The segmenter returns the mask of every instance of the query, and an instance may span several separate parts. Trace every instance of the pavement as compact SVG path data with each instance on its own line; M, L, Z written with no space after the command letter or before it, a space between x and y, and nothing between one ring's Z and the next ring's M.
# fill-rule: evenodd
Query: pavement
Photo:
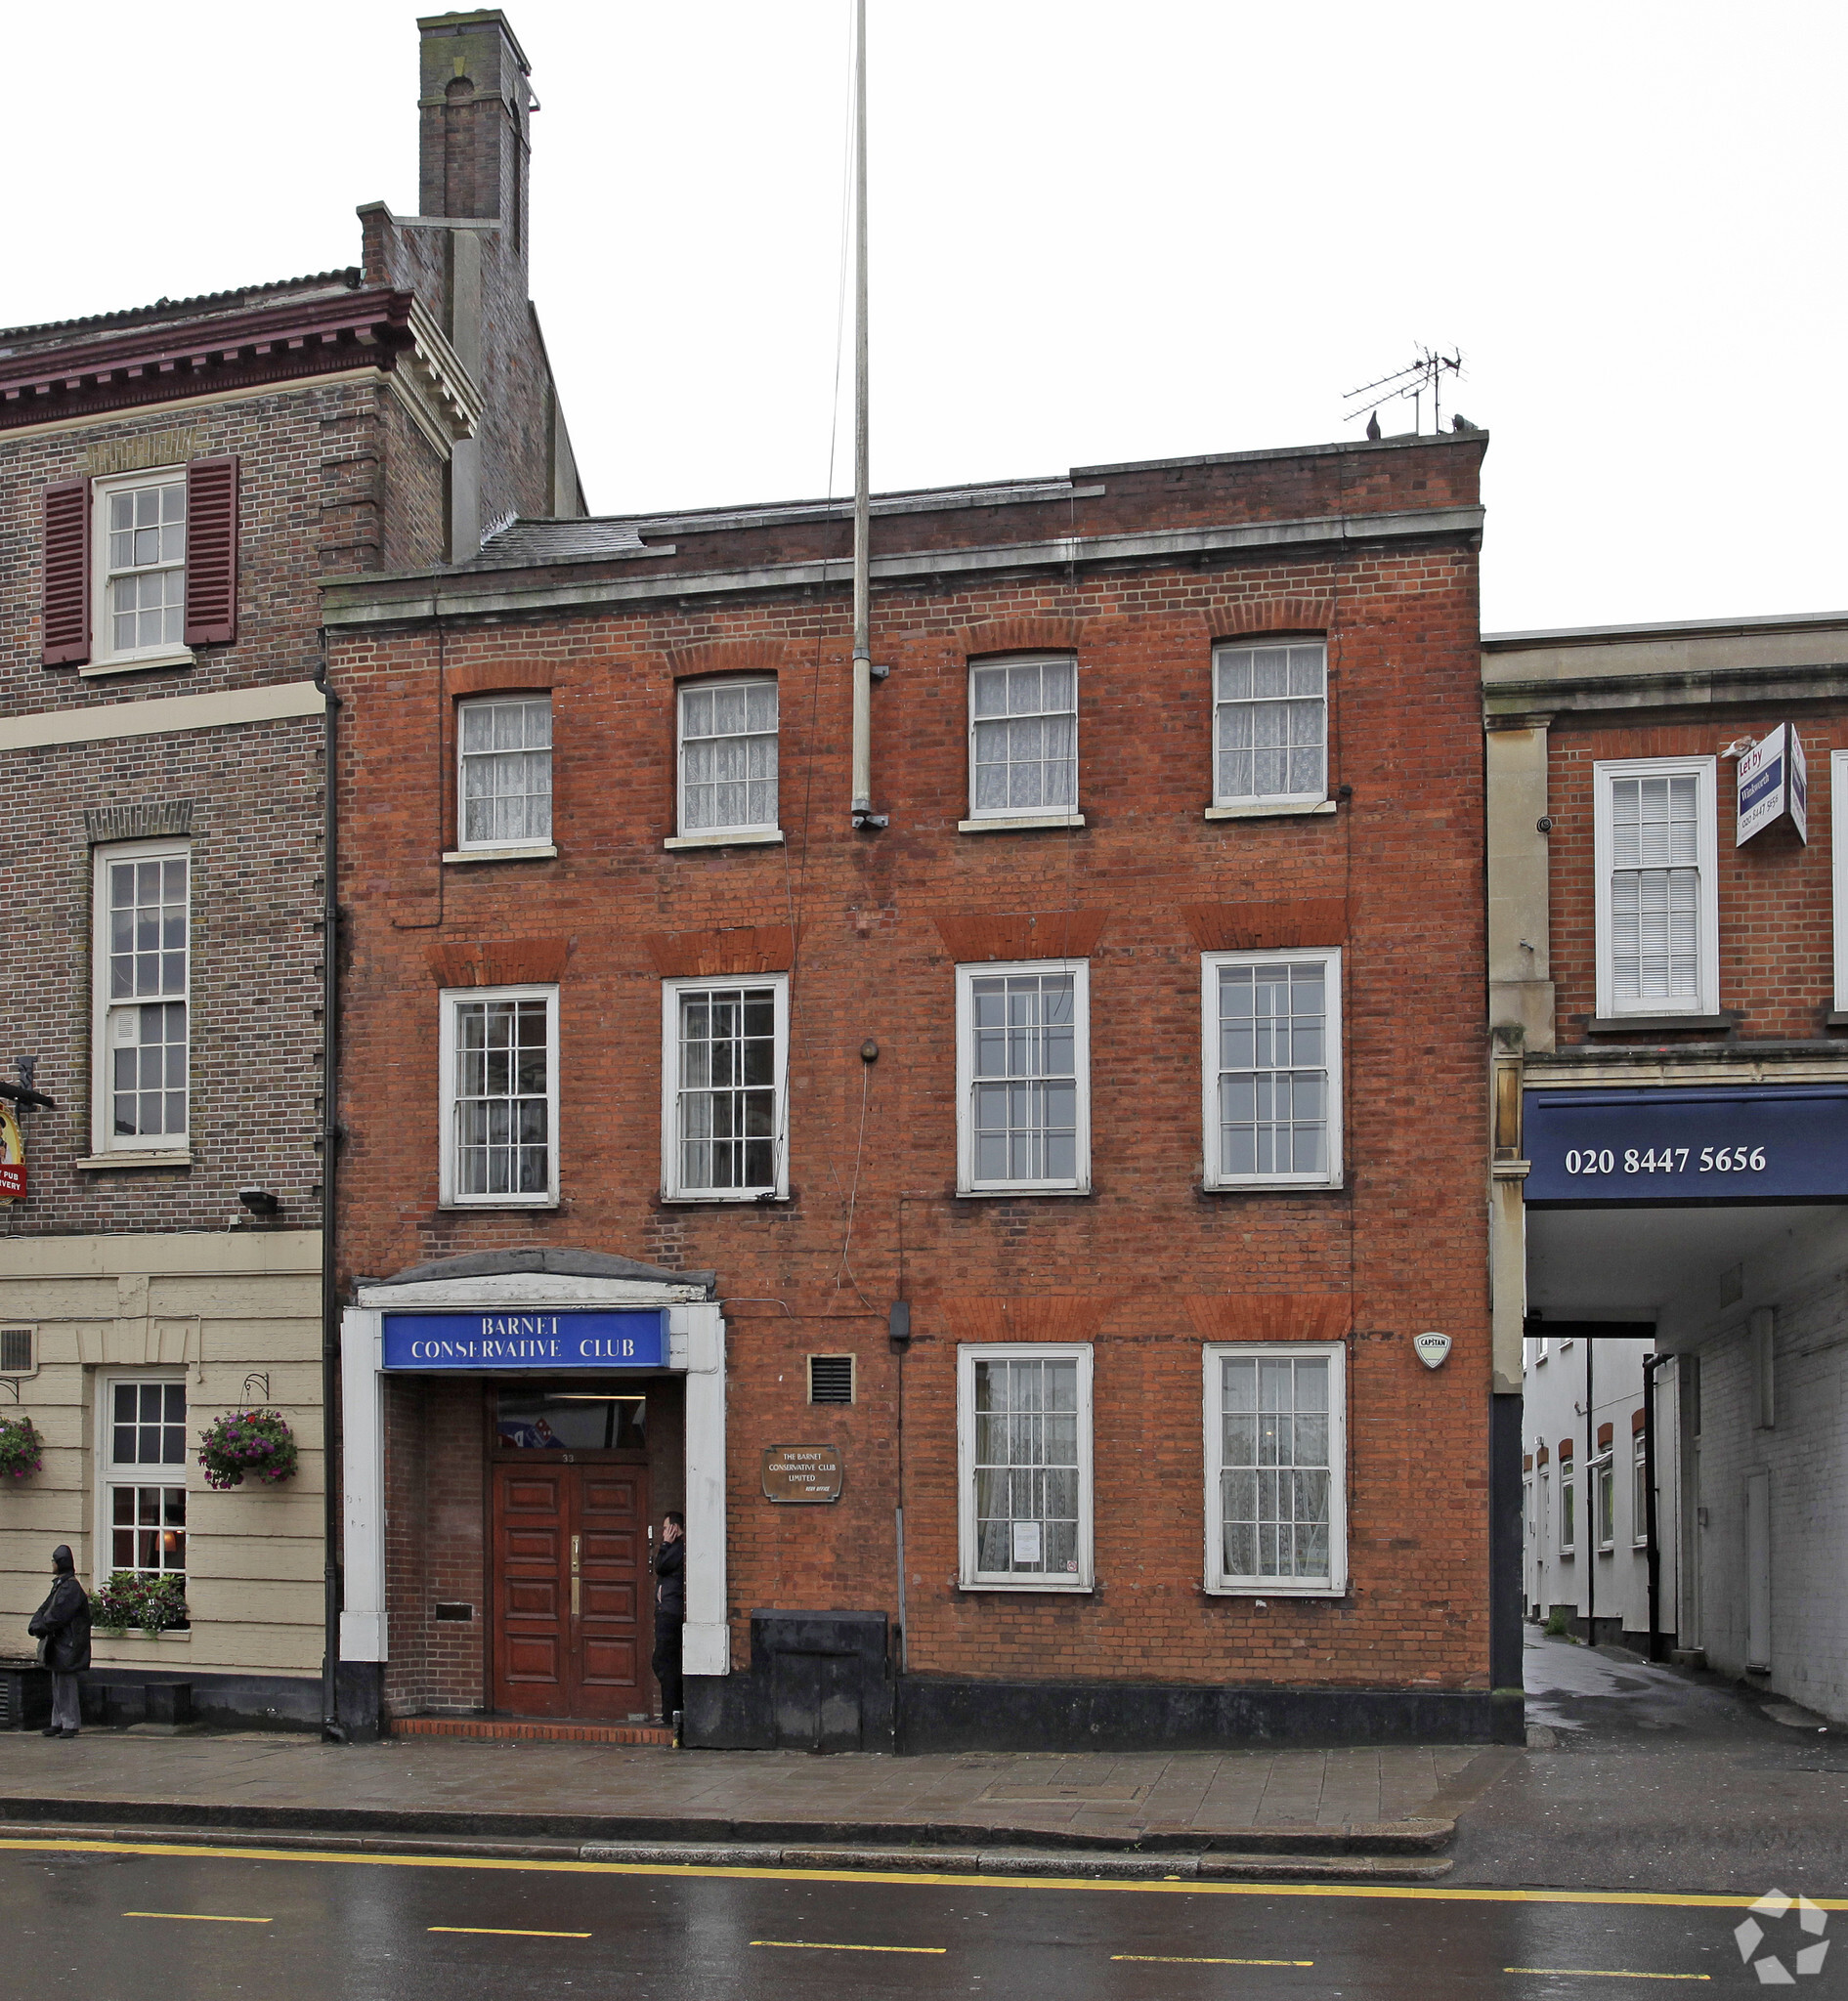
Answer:
M1528 1745L1116 1754L967 1754L905 1757L683 1751L652 1747L417 1738L346 1748L266 1731L166 1737L95 1729L70 1742L0 1734L0 1840L62 1829L146 1840L655 1864L930 1870L1030 1876L1039 1871L1161 1880L1357 1881L1756 1895L1777 1889L1833 1897L1848 1888L1848 1744L1820 1718L1698 1674L1650 1665L1620 1648L1589 1649L1530 1631L1527 1643Z

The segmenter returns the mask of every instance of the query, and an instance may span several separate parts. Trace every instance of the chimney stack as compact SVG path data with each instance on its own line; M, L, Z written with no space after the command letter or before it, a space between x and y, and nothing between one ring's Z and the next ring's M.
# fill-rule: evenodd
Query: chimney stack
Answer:
M502 12L494 9L420 18L420 214L431 217L497 219L508 227L514 249L524 251L531 96L529 64Z

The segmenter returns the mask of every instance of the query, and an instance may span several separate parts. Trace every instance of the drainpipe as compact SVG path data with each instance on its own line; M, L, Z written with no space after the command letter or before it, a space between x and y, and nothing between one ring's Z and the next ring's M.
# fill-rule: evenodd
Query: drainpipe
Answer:
M322 948L322 1406L323 1436L323 1658L322 1683L322 1740L342 1744L348 1737L339 1721L337 1679L340 1639L340 1488L338 1480L340 1303L337 1295L334 1220L339 1130L336 1099L338 899L337 894L337 715L342 704L328 686L323 635L323 653L315 680L325 701Z
M1660 1559L1656 1483L1655 1429L1655 1373L1668 1358L1658 1353L1644 1357L1644 1432L1646 1557L1649 1629L1647 1646L1648 1658L1653 1662L1660 1660Z
M1587 1452L1583 1463L1588 1478L1579 1531L1581 1538L1580 1548L1585 1557L1584 1576L1588 1646L1596 1647L1595 1611L1599 1530L1595 1475L1591 1467L1596 1454L1596 1426L1593 1393L1593 1369L1594 1338L1582 1331L1580 1337L1585 1352L1585 1409L1587 1435Z

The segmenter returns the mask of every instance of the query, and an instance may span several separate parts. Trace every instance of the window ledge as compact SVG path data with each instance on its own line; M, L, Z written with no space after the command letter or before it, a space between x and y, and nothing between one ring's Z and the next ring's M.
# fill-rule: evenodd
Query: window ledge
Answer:
M538 860L555 858L559 851L554 844L545 843L490 848L472 848L445 852L442 856L443 864L467 864Z
M191 1167L193 1157L189 1150L148 1151L109 1153L76 1159L71 1165L81 1171L128 1170L150 1168Z
M1342 1177L1312 1177L1256 1176L1242 1179L1202 1180L1201 1192L1210 1195L1240 1194L1266 1192L1285 1194L1311 1192L1339 1192L1346 1184Z
M193 1636L191 1627L179 1629L166 1629L156 1634L148 1634L132 1628L118 1635L98 1629L93 1633L96 1642L109 1646L190 1642Z
M1211 1597L1261 1599L1277 1597L1341 1599L1348 1596L1346 1584L1339 1586L1325 1580L1311 1583L1239 1584L1203 1583L1200 1588L1203 1593Z
M965 833L975 833L1053 829L1083 828L1088 824L1083 813L1071 812L1013 816L996 816L965 819L958 823L958 831Z
M1848 1027L1848 1010L1833 1009L1825 1016L1825 1025L1831 1028Z
M459 1213L512 1211L556 1211L562 1206L556 1197L537 1199L524 1199L492 1197L471 1201L440 1200L438 1207L440 1212Z
M785 835L780 829L758 830L719 830L691 834L668 836L663 842L664 849L670 850L718 847L740 845L779 845L784 843Z
M758 1205L766 1207L789 1204L794 1198L787 1192L769 1190L664 1192L660 1198L663 1203L678 1206L714 1206L735 1207Z
M1068 1582L1016 1578L1006 1580L962 1581L957 1588L966 1593L1022 1593L1036 1595L1094 1595L1096 1583Z
M1735 1017L1727 1013L1669 1013L1604 1016L1593 1016L1586 1022L1586 1033L1592 1035L1646 1034L1683 1031L1727 1032L1735 1026Z
M1210 806L1204 809L1203 818L1209 821L1312 815L1333 815L1338 809L1337 800L1326 798L1319 801L1289 802L1281 801L1256 801L1245 804Z
M1003 1186L960 1187L955 1191L959 1199L1002 1199L1057 1197L1087 1197L1093 1192L1088 1183L1083 1185L1048 1184L1025 1184Z
M83 664L77 670L80 677L91 678L193 664L196 657L191 649L182 648L160 654Z

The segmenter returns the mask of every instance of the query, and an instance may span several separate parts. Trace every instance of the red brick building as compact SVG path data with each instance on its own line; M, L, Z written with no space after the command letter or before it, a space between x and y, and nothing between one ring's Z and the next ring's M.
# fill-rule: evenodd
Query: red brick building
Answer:
M1477 620L1480 433L1075 470L1069 478L879 498L874 521L874 830L850 824L846 503L815 502L577 524L519 521L457 570L338 582L323 594L330 681L344 705L340 786L345 1152L336 1240L346 1311L346 1655L379 1664L387 1710L631 1717L648 1714L646 1524L669 1507L688 1513L687 1731L696 1743L892 1746L1213 1743L1250 1734L1485 1737L1503 1726L1490 1684L1483 791ZM1424 1331L1452 1343L1435 1368L1412 1348Z

